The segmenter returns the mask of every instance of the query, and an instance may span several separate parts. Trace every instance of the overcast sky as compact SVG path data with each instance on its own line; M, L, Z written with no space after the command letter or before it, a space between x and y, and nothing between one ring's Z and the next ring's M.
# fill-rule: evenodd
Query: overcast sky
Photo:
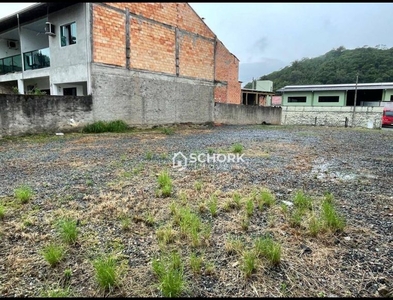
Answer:
M278 70L288 65L295 60L299 60L305 57L310 58L320 56L333 49L342 46L348 49L354 49L367 45L373 47L377 45L384 45L388 48L393 47L393 27L392 23L393 3L251 3L196 3L190 2L190 4L197 13L224 44L240 61L239 80L243 81L243 85L251 80ZM35 3L0 3L0 18L6 16Z

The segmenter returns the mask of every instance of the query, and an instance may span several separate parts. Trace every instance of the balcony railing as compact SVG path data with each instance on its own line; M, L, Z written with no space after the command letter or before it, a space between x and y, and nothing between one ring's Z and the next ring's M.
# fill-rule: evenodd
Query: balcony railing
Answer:
M27 52L23 54L24 60L24 70L29 70L50 67L50 53L49 48L44 48L38 50ZM8 74L9 73L18 72L22 71L22 65L21 54L12 56L0 59L0 75Z
M50 53L49 48L45 48L33 51L24 53L24 69L27 70L38 69L43 68L50 67Z
M21 55L14 55L16 56L12 56L0 59L0 75L4 75L4 74L22 71L22 66Z

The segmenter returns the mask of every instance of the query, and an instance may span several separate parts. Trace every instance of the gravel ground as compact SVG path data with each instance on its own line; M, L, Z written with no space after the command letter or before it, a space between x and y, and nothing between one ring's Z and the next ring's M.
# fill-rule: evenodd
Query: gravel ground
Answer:
M0 222L0 295L7 297L29 297L51 295L56 291L64 296L124 296L161 297L163 293L151 264L153 259L171 250L179 250L184 266L185 289L181 290L180 296L223 297L371 297L393 296L393 191L391 182L393 175L393 130L381 130L317 127L294 127L262 126L178 127L172 136L154 130L138 131L119 134L67 134L63 136L37 136L0 139L0 203L6 212ZM345 230L322 232L316 236L309 233L307 216L299 226L292 226L290 220L294 194L301 189L318 204L327 192L333 194L337 211L345 220ZM266 259L257 258L255 271L249 276L244 276L243 253L252 248L254 239L267 233L283 247L279 265L270 265ZM66 254L57 266L52 267L44 260L41 250L50 242L61 243L55 222L65 217L77 220L79 233L77 242L66 246ZM184 170L172 168L172 156L180 151L188 157L192 153L215 153L228 154L235 143L243 144L243 162L233 163L189 164ZM191 208L211 230L196 246L182 233L173 221L171 203ZM101 255L115 257L118 264L119 284L107 291L98 286L92 261ZM255 209L249 219L249 226L244 227L245 203L262 188L270 190L275 196L275 203L271 208ZM164 197L158 192L157 174L166 169L174 182L171 197ZM23 184L33 187L33 198L22 205L14 195L14 190ZM173 230L174 240L164 245L160 243L158 231L169 224ZM201 271L194 273L190 267L190 253L198 254L203 260ZM226 205L236 191L242 196L242 208L230 209ZM209 201L213 194L218 198L218 214L214 217L209 212ZM229 251L231 238L241 240L242 251ZM66 269L72 270L72 275L65 278ZM131 220L127 227L122 220Z

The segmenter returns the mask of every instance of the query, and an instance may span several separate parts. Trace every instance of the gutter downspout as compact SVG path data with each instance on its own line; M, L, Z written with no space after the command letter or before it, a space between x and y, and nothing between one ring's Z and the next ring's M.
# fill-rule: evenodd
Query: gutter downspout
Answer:
M87 70L87 84L86 91L87 95L92 95L91 78L91 62L92 52L91 54L92 49L91 45L92 37L92 24L91 26L92 21L91 14L92 16L91 9L92 11L91 4L92 3L85 3L84 7L85 13L86 38L85 40L86 42L86 52L87 64L86 62Z
M22 83L21 85L22 89L19 88L19 85L18 88L19 94L23 94L25 93L24 88L24 67L23 50L22 52L23 46L22 42L20 26L19 13L15 16L17 16L18 28L18 32L20 48L21 61L22 73L22 77L21 81Z

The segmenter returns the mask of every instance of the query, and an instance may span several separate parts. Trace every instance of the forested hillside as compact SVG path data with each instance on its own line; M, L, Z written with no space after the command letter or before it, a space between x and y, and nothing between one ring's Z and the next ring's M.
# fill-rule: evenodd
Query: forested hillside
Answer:
M367 46L350 50L346 49L341 45L339 48L331 50L325 54L315 58L305 58L292 62L291 65L282 69L260 77L259 80L272 80L275 91L287 85L333 84L356 83L356 75L358 72L358 83L393 82L393 48L387 49L386 47L378 46L374 48ZM246 84L245 88L251 88L251 82Z

